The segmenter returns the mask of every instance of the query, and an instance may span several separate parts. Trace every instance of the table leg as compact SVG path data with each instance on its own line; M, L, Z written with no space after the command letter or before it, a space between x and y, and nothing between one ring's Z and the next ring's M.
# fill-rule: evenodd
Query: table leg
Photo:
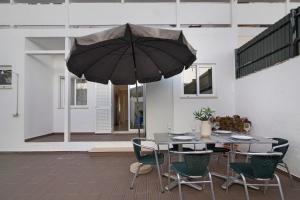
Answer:
M174 180L172 182L171 181L169 185L165 186L165 188L168 192L169 191L173 189L178 186L177 177L175 175L171 175L168 173L164 173L163 176L168 178L170 175L170 179ZM195 189L199 190L200 191L204 189L200 186L196 184L185 182L187 183L183 183L186 185Z
M169 191L171 190L177 186L178 186L177 177L168 173L164 173L163 176L171 179L172 181L166 186L165 187L166 190Z

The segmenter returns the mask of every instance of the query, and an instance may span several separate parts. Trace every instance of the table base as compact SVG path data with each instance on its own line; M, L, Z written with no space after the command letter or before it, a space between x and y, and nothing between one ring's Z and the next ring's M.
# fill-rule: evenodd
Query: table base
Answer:
M164 173L163 176L171 179L173 181L171 182L170 183L170 184L166 186L165 187L166 190L169 191L173 189L178 186L177 177L175 175L171 175L168 173ZM199 185L185 182L183 182L183 184L198 190L200 191L204 189L200 186Z

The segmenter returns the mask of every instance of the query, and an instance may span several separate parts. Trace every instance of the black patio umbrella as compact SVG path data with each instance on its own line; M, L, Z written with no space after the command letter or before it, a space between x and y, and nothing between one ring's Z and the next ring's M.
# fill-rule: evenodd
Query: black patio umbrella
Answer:
M163 78L168 78L180 73L183 69L187 69L196 59L196 52L187 41L182 31L153 28L130 24L126 24L121 26L97 33L81 37L75 38L73 42L71 52L67 62L67 66L70 72L80 77L84 76L86 80L99 83L106 84L110 81L116 85L129 85L136 84L137 90L137 82L144 83L158 81ZM138 127L140 137L140 123ZM136 96L138 103L138 94Z

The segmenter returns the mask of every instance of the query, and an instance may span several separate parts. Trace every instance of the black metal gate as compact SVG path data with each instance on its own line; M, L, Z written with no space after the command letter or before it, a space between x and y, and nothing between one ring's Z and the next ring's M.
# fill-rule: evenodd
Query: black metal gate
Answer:
M291 10L290 14L284 17L264 31L238 49L236 49L236 78L239 78L263 69L284 61L297 55L299 55L300 42L299 37L300 39L300 7L297 9Z

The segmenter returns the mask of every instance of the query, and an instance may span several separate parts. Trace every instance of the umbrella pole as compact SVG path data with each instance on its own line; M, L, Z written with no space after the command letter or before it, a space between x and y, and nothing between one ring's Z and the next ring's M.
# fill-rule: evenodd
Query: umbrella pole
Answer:
M135 75L137 79L137 69L136 62L135 51L134 44L132 36L132 33L128 25L127 25L129 29L130 33L131 46L132 50L133 62L135 70ZM139 118L138 105L139 101L138 100L138 89L137 80L135 86L136 84L136 116L138 120L138 136L140 139L140 122Z
M137 81L135 85L136 85L136 91L135 89L136 97L136 115L138 123L137 126L138 124L138 136L140 139L140 121L139 116L140 118L138 108L139 99L138 101L138 88Z

